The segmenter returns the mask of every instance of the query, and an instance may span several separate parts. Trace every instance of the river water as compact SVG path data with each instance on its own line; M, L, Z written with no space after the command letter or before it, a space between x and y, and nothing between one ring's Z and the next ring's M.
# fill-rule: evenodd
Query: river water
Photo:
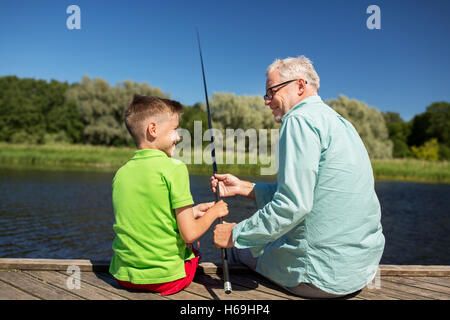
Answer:
M114 173L98 172L88 172L0 169L0 258L43 258L109 260L112 254L111 244L114 238L112 227L114 220L111 198L111 183ZM382 208L382 222L386 243L385 250L381 260L381 264L418 264L422 265L437 264L450 265L450 184L431 184L403 182L378 181L375 186ZM238 197L227 200L230 212L225 221L238 222L253 214L256 208L252 200ZM191 175L191 190L195 203L213 201L214 197L209 188L209 176ZM200 238L200 249L203 261L220 261L220 252L212 243L212 228ZM266 177L241 177L255 182L260 181L275 182L274 178Z

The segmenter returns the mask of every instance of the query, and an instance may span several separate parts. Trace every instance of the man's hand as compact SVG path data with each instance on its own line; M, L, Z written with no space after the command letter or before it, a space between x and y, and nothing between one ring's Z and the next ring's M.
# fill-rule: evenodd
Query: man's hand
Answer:
M208 210L214 206L215 202L213 201L211 202L205 203L201 203L197 205L192 208L194 213L194 219L196 219L204 215Z
M230 174L214 174L210 179L211 185L211 189L213 193L217 193L216 192L217 185L219 185L220 197L230 197L238 195L248 197L254 199L254 187L252 183L247 181L241 180L234 176Z
M232 236L232 228L237 224L235 223L230 223L224 222L221 224L217 224L214 229L214 243L217 248L229 248L233 247Z

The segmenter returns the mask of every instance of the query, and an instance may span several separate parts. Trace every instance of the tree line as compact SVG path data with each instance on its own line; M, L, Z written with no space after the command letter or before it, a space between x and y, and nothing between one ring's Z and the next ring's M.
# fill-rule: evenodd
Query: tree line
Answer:
M49 81L11 76L0 77L0 141L15 143L45 144L54 143L70 143L115 146L135 146L123 123L123 111L133 94L149 95L170 99L170 94L148 84L129 81L120 82L113 86L103 79L84 76L79 83L70 84L54 80ZM340 95L335 99L330 99L325 102L354 125L365 144L371 159L412 157L430 160L450 160L450 102L436 102L427 107L425 112L417 115L409 121L404 121L398 113L392 112L383 113L363 102ZM281 126L274 122L271 112L261 96L237 96L231 93L214 93L210 99L213 127L223 131L227 128L240 129L276 129ZM186 106L180 120L180 127L189 131L194 137L194 121L201 121L203 133L208 127L205 103L197 103L192 106Z

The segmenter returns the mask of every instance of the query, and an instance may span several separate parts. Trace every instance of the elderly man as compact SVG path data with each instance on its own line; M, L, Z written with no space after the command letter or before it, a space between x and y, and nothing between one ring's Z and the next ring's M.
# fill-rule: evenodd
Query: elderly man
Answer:
M211 176L211 186L214 193L219 182L220 196L225 197L240 195L255 199L258 209L252 216L238 223L226 223L217 225L214 230L214 241L216 246L222 248L232 248L230 263L241 262L296 295L312 298L331 298L344 296L360 290L374 278L383 252L385 240L382 233L380 205L374 189L373 173L369 157L363 143L353 125L324 103L318 95L319 78L310 60L301 55L300 57L274 61L267 70L265 104L271 108L275 121L281 122L279 141L279 167L277 175L277 184L253 183L241 180L229 174Z

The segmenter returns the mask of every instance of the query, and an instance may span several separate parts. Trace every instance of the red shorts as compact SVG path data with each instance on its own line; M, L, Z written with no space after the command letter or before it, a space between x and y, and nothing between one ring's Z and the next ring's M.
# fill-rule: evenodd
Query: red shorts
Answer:
M174 294L189 286L193 280L196 271L198 267L199 261L201 257L198 250L193 249L193 251L196 256L189 260L185 261L185 269L186 277L169 282L164 283L150 284L134 284L127 281L123 281L116 279L121 287L129 289L141 290L161 293L161 295L167 295Z

